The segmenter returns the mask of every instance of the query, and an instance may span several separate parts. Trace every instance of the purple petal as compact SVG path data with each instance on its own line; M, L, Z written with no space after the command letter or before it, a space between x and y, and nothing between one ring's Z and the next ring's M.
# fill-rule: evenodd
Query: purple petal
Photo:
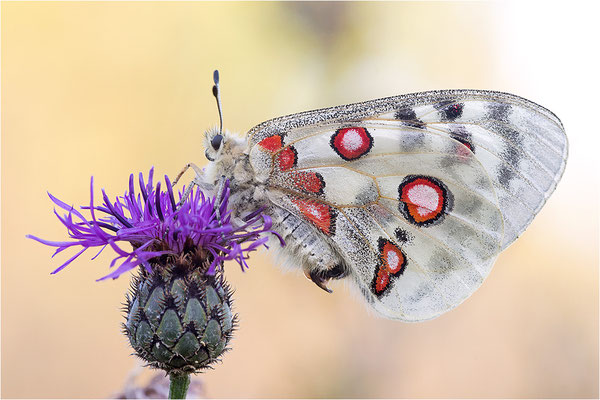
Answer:
M67 266L74 260L87 250L87 248L84 248L81 250L69 259L58 268L51 272L51 274L55 274L63 269Z
M247 215L242 226L233 226L232 221L232 211L227 209L231 192L229 181L225 181L221 198L218 205L215 197L207 197L196 187L182 204L176 204L171 181L165 176L166 191L161 189L161 183L153 184L153 168L148 175L148 183L144 183L143 173L139 175L139 193L135 193L133 173L129 176L128 191L111 202L106 192L102 190L103 205L95 206L94 199L93 176L90 181L90 203L80 208L90 213L89 219L76 209L48 193L52 202L67 213L62 215L54 211L60 222L67 228L70 241L49 241L30 235L26 237L56 248L55 255L73 246L81 247L80 251L52 273L60 271L90 247L100 247L93 260L109 245L117 255L110 263L111 268L118 264L116 269L102 279L115 278L140 264L148 271L152 270L150 260L166 254L176 254L184 250L184 244L189 240L210 253L213 261L208 269L212 274L224 260L235 260L243 270L248 268L246 260L251 252L262 246L266 246L268 239L265 234L274 234L283 246L285 243L282 237L272 229L272 220L260 209ZM185 190L184 185L178 193L180 203ZM124 243L133 244L133 249L125 250ZM217 208L222 216L219 220L216 216ZM97 219L96 212L103 213L102 218Z

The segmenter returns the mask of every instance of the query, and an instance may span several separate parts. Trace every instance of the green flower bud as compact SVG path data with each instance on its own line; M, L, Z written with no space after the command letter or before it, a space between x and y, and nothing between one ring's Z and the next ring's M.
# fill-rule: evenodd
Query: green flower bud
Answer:
M123 327L136 354L147 362L149 366L162 369L170 374L193 373L209 367L227 350L227 346L236 326L237 316L232 313L232 291L226 282L220 269L213 275L205 274L206 268L193 268L189 259L182 262L172 262L165 265L153 265L152 274L140 267L138 274L134 276L125 306L126 322Z

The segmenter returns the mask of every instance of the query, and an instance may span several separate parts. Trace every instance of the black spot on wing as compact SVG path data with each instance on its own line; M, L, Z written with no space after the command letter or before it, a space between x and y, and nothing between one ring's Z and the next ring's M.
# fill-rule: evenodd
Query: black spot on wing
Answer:
M499 174L498 179L501 184L506 188L508 188L511 180L517 176L514 170L519 170L519 164L522 159L522 155L515 146L507 145L500 154L500 158L502 159L504 163L499 169Z
M406 230L399 228L397 228L394 233L395 236L400 243L404 243L412 241L412 235L409 234Z
M473 143L472 135L469 132L464 125L458 125L449 131L451 137L466 146L471 152L475 153L475 147Z
M487 118L504 122L507 122L511 107L509 104L499 103L489 103L487 106L488 111Z
M506 189L510 188L510 182L515 176L515 174L507 165L503 164L498 167L497 171L498 175L498 180L502 186Z
M503 150L501 154L503 159L511 165L516 167L521 159L521 153L513 146L506 146L504 150Z
M457 103L454 101L443 101L433 106L440 112L440 116L443 121L453 121L461 117L463 112L464 104L462 103Z
M482 122L481 126L502 139L503 145L501 151L497 152L496 156L502 160L503 164L497 168L498 180L503 188L509 188L511 179L515 179L517 175L514 171L519 169L519 163L523 157L522 151L518 151L523 147L524 138L522 132L519 132L511 123L508 118L511 110L511 106L507 104L497 103L492 103L488 105L488 113L487 118L492 119L489 121Z
M523 140L522 134L511 126L501 122L497 121L488 121L481 123L482 127L489 130L507 140L515 145L521 144Z
M403 108L396 111L394 115L394 118L403 122L407 125L418 128L423 128L425 124L420 120L416 116L414 109L407 107L408 108Z
M417 119L415 111L411 108L404 108L396 111L395 116L396 119L403 120L413 120Z

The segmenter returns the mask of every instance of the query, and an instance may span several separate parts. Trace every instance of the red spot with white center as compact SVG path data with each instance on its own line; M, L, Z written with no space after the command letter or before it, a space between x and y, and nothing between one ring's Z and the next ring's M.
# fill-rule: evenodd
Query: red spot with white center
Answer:
M356 159L366 154L372 147L373 143L373 139L369 132L365 128L359 127L340 128L331 138L330 143L335 152L344 159L348 161Z
M284 149L278 153L277 158L277 163L281 171L285 171L291 168L296 165L297 161L297 154L295 149L291 146Z
M412 222L418 225L425 225L433 222L440 218L446 210L448 202L448 197L447 190L441 182L434 178L422 176L413 176L407 178L399 187L400 211Z
M383 245L381 258L382 256L383 265L390 273L395 274L401 271L402 267L404 266L405 260L404 256L401 251L394 243L388 241Z
M295 187L305 192L313 194L322 194L325 186L325 182L321 174L314 172L303 172L297 172L292 174L291 177Z
M406 258L403 252L398 246L388 239L380 238L379 241L379 253L380 260L372 286L375 294L379 296L384 293L390 284L392 276L398 276L403 273L406 265Z
M333 235L335 232L335 221L336 213L331 207L322 203L315 201L300 199L292 199L292 201L298 208L303 215L314 225L324 233L328 235Z
M274 135L261 140L258 144L258 145L269 151L274 152L278 150L282 147L282 137L279 135Z

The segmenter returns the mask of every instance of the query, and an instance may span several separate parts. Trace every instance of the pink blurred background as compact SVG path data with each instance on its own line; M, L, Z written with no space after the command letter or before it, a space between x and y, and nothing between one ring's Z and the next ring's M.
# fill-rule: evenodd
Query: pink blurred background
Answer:
M136 362L120 329L120 307L129 279L95 283L107 270L110 253L93 262L84 257L59 274L49 275L66 257L49 258L53 250L25 238L27 232L55 241L66 237L65 229L56 221L46 190L73 205L87 204L90 175L113 196L124 192L130 172L146 171L154 164L157 173L173 175L187 162L204 163L200 132L219 121L210 91L212 70L221 69L225 127L242 133L265 119L300 111L417 91L447 88L476 88L512 92L544 105L562 118L570 141L570 157L562 183L528 230L501 256L486 283L465 304L433 321L411 325L377 318L340 283L329 296L299 274L281 272L266 251L252 257L250 271L243 273L232 263L227 272L234 289L241 326L222 364L202 375L208 397L444 397L598 397L598 134L595 124L598 63L591 59L591 38L599 38L593 10L536 3L320 3L2 2L2 396L14 398L104 398L119 390Z

